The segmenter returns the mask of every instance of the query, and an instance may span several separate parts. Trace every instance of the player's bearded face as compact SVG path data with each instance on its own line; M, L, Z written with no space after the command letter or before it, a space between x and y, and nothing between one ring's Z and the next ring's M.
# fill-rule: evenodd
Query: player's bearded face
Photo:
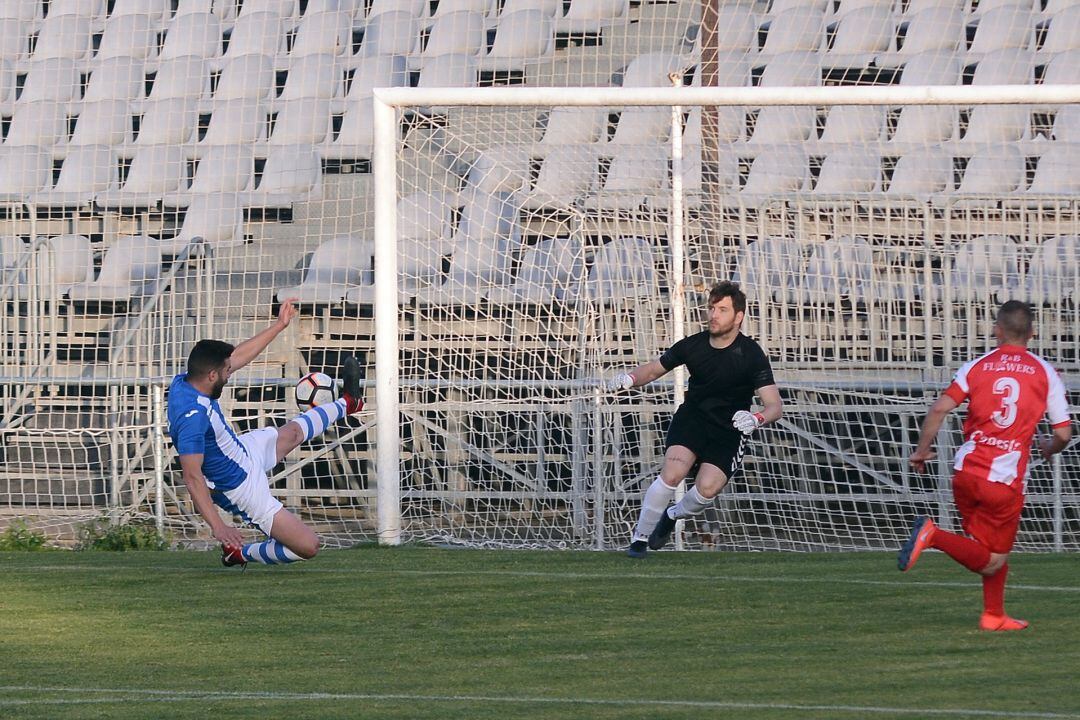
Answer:
M219 399L228 380L230 373L230 367L228 362L219 370L216 372L216 377L211 388L210 397L213 399Z
M729 334L736 329L741 319L741 314L735 312L732 306L731 297L725 297L709 306L708 316L709 320L709 332L711 336L721 336Z

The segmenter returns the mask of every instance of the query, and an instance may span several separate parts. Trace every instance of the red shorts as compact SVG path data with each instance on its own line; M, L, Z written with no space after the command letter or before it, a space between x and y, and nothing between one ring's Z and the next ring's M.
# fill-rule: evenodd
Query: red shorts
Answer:
M966 533L994 553L1004 554L1011 550L1015 540L1024 503L1024 495L1020 489L1021 483L1014 480L1014 486L987 480L966 472L956 472L953 477L953 491L955 503L960 513L962 526Z

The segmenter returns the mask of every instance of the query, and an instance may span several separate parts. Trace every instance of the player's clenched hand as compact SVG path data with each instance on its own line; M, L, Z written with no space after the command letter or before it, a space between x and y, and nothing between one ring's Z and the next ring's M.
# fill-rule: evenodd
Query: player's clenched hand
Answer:
M1054 444L1052 437L1044 437L1038 442L1040 453L1044 460L1048 461L1052 458L1054 453L1052 451Z
M219 529L215 530L213 534L215 539L227 548L242 548L244 541L243 535L236 528L226 525L222 525Z
M744 435L751 435L763 422L763 416L759 413L753 413L743 410L735 413L732 418L732 423L734 427Z
M634 386L635 380L632 374L622 373L610 379L603 381L603 389L608 392L618 392L628 390Z
M296 298L290 298L283 301L279 307L278 322L282 328L287 327L296 316L298 312L295 304Z
M936 452L931 449L921 450L916 449L909 458L909 463L915 471L921 473L926 471L926 463L932 460L936 457Z

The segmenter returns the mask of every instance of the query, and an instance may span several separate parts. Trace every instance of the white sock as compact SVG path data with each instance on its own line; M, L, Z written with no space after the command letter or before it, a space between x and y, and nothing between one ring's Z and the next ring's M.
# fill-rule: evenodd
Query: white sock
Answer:
M344 398L340 398L334 402L317 406L290 420L301 426L306 442L322 434L332 425L346 416L346 402Z
M632 537L632 541L646 540L659 520L661 515L672 501L676 489L669 486L658 476L648 488L644 497L638 522Z
M270 565L277 564L285 564L303 560L303 558L292 551L284 545L273 539L269 539L263 542L246 544L242 549L243 556L247 561Z
M673 519L680 519L699 514L712 504L713 499L703 497L700 493L695 485L688 490L680 501L669 511L669 516Z

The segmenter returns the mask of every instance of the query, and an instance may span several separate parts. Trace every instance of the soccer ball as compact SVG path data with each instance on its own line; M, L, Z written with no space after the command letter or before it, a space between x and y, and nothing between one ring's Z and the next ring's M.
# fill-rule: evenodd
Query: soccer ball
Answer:
M319 372L312 372L301 378L295 386L295 398L298 406L303 410L307 410L313 407L334 402L339 397L335 381L326 374Z

